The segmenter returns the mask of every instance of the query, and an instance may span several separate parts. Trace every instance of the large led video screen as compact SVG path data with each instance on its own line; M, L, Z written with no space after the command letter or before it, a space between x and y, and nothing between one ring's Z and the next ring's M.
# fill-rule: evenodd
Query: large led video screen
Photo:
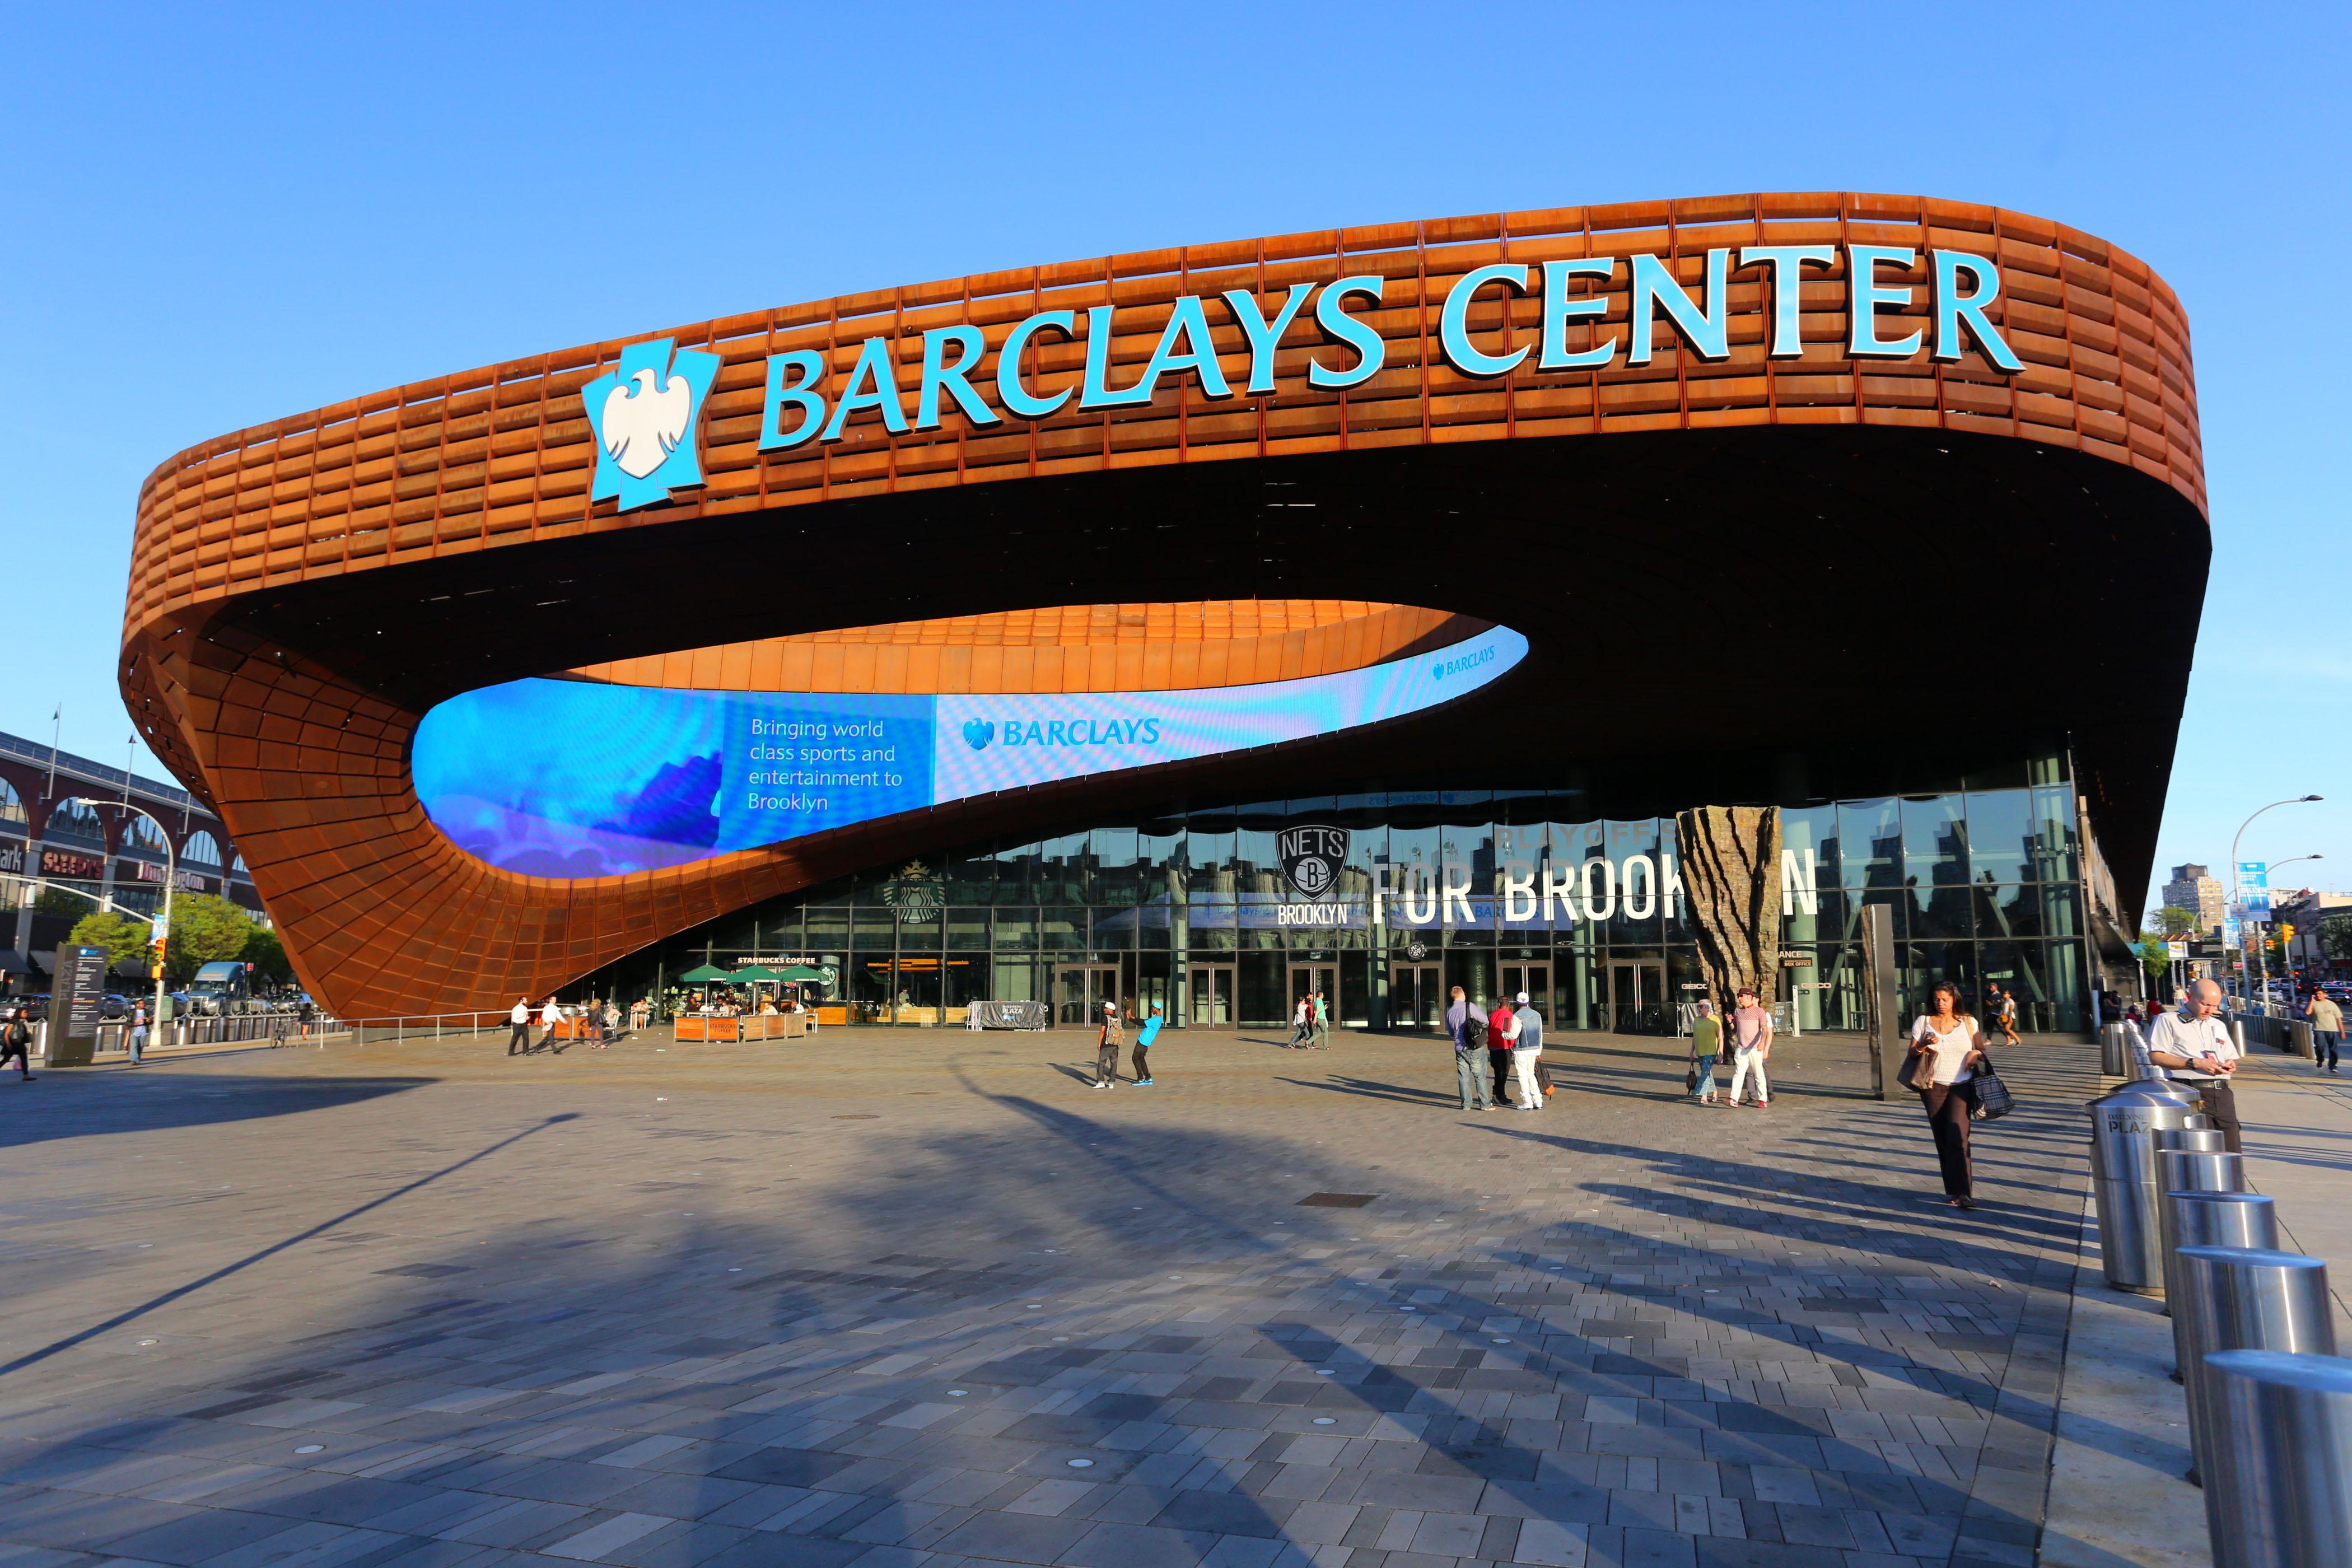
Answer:
M1340 674L1240 687L1070 695L896 696L660 689L563 679L529 679L471 691L434 707L418 725L411 773L428 817L457 846L484 861L523 875L581 879L670 867L1006 789L1236 752L1330 733L1433 708L1467 694L1513 668L1528 652L1524 637L1502 627L1435 651Z

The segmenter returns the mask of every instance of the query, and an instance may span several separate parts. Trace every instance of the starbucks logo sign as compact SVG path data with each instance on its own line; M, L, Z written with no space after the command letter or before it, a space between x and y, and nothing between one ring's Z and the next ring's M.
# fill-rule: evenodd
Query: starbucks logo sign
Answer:
M943 888L940 878L918 860L908 864L892 882L883 888L882 899L901 922L925 922L937 918L943 904Z

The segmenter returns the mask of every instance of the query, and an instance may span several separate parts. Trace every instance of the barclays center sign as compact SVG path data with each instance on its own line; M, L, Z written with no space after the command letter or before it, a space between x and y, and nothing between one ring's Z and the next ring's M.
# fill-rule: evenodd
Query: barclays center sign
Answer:
M828 353L803 348L768 357L758 445L763 454L842 440L856 424L878 425L892 435L939 428L951 408L978 428L1047 419L1073 404L1083 412L1149 405L1189 376L1211 401L1275 392L1276 349L1295 323L1311 320L1322 339L1306 372L1310 386L1339 392L1365 383L1385 367L1390 345L1363 315L1385 301L1388 279L1361 273L1322 284L1295 283L1277 298L1242 289L1175 297L1154 350L1134 381L1115 385L1112 355L1118 306L1091 307L1082 326L1072 309L1041 310L997 332L966 322L924 331L919 366L901 365L898 336L867 336L836 385ZM1903 246L1807 244L1726 247L1706 250L1699 291L1685 289L1666 259L1650 253L1480 266L1461 276L1444 297L1437 348L1462 375L1486 380L1523 369L1538 375L1650 364L1661 322L1704 362L1729 359L1730 279L1738 273L1771 282L1766 357L1780 362L1801 357L1801 289L1810 275L1842 266L1846 356L1858 359L1959 361L1972 345L1997 373L2014 375L2023 365L1988 312L2000 297L2000 268L1991 258L1951 248L1927 250L1929 320L1905 331L1886 314L1913 306L1916 285L1899 280L1919 266L1920 251ZM699 416L721 360L662 339L625 347L617 369L588 384L582 395L598 445L592 499L614 498L623 510L664 500L672 489L703 483L698 451ZM1471 306L1483 297L1539 300L1538 340L1513 347L1481 342L1470 328ZM1058 339L1086 346L1079 384L1046 390L1034 381L1031 348ZM1213 342L1218 327L1236 328L1247 350L1246 377L1231 378ZM1622 331L1601 324L1621 289L1630 307ZM1589 345L1570 346L1571 326L1591 327ZM993 374L980 370L992 350Z

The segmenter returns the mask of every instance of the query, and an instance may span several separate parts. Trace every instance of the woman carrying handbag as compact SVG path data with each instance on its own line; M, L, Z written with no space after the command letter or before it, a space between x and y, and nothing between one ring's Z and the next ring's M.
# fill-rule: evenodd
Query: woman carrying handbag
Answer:
M1912 1031L1913 1044L1898 1078L1920 1095L1932 1131L1948 1202L1963 1211L1976 1208L1969 1143L1969 1123L1978 1110L1978 1071L1990 1067L1982 1049L1978 1022L1963 1009L1958 986L1947 981L1935 985L1931 994L1934 1011L1918 1018Z

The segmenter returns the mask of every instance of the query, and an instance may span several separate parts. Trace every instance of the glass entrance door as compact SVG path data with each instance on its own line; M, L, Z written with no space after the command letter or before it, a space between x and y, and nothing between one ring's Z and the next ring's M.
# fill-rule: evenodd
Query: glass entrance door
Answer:
M1539 1016L1549 1025L1556 1016L1551 1005L1550 985L1551 965L1549 962L1506 962L1501 964L1503 998L1515 1002L1521 993L1525 993Z
M1289 1016L1296 1018L1298 1001L1302 998L1309 999L1309 1024L1313 1019L1312 998L1318 992L1322 995L1328 1016L1335 1021L1340 1015L1336 987L1337 965L1327 962L1294 963L1289 966Z
M1441 963L1392 963L1390 969L1389 1027L1433 1032L1444 1029L1446 1001Z
M1117 1002L1120 973L1117 965L1067 964L1056 968L1056 1025L1066 1027L1092 1027L1100 1023L1105 1001Z
M1659 1035L1669 1034L1664 963L1656 960L1612 960L1609 966L1611 980L1611 1026L1613 1033Z
M1232 1028L1234 1024L1234 966L1230 964L1193 964L1189 971L1190 1026L1206 1028Z

